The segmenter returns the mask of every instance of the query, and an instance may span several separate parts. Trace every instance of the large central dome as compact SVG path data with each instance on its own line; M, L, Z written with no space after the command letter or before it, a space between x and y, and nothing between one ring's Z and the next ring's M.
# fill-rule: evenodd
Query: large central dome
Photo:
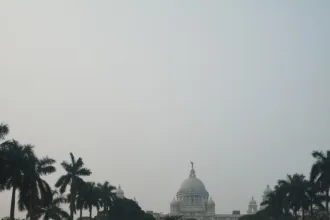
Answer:
M192 194L206 196L208 197L208 193L202 181L196 177L195 172L196 171L192 168L190 172L190 176L186 179L183 181L177 194L177 196L188 194Z
M183 181L178 192L177 191L177 196L179 197L187 195L194 195L201 196L207 199L208 199L208 195L209 195L202 181L196 177L195 171L192 166L189 177Z
M176 198L174 198L170 205L171 210L171 214L181 215L188 216L192 216L195 218L198 216L202 216L206 214L209 215L214 215L215 211L215 204L213 200L209 199L209 194L206 189L202 181L196 177L195 171L193 167L193 162L191 162L192 166L189 177L183 181L176 195Z

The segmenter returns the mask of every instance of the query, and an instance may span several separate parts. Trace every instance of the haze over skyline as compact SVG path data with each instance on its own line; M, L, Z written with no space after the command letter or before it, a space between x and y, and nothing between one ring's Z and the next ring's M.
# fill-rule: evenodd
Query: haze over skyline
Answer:
M107 180L115 186L121 185L128 198L136 197L142 209L168 213L169 205L181 183L189 174L191 161L195 162L196 176L202 180L216 204L216 213L230 213L238 208L244 214L253 195L258 203L267 184L274 185L277 180L295 172L301 172L308 176L313 159L311 155L312 150L330 150L330 41L330 2L325 0L315 1L215 1L103 1L30 1L24 2L4 1L0 3L0 122L8 123L10 127L8 138L14 138L25 144L30 143L36 146L36 153L40 156L47 155L57 160L57 173L46 178L52 186L63 171L59 164L64 160L69 160L70 151L77 157L82 157L86 166L92 170L92 175L85 179L100 182ZM0 195L0 217L9 216L10 191ZM16 212L19 217L25 214Z

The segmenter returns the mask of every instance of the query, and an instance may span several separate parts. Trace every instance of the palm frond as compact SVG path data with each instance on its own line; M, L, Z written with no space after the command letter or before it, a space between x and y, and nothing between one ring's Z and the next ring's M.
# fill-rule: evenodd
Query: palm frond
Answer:
M79 176L89 176L93 173L88 169L86 168L82 168L78 170L76 174Z
M67 199L63 196L60 196L53 198L53 203L52 201L53 206L59 206L63 203L66 203Z
M71 183L70 182L73 180L69 177L67 178L65 178L63 184L60 188L60 190L59 190L62 195L66 190L67 185Z
M70 174L65 174L67 175L62 175L57 181L55 184L55 187L58 188L62 185L63 185L63 183L66 178L70 178L69 175Z
M53 159L46 156L47 157L44 157L39 160L39 164L40 166L53 165L56 161Z
M40 175L46 175L56 172L56 168L53 166L47 166L43 167L39 167L38 171Z
M75 164L74 163L75 170L78 170L82 168L84 164L82 159L80 156Z
M317 181L318 177L320 174L322 165L322 161L319 161L319 160L315 162L312 166L310 174L310 180L313 182Z
M313 151L312 154L313 157L318 160L325 160L326 156L325 155L322 151Z
M9 128L7 124L5 124L1 123L0 126L0 139L3 139L9 132Z
M63 161L61 164L61 165L65 171L70 172L72 172L72 167L67 161Z
M70 215L65 211L62 209L59 211L59 213L63 220L64 219L69 219Z
M59 190L62 195L66 190L67 185L70 183L71 179L71 178L70 174L65 174L67 175L62 175L58 180L55 185L57 188L61 188Z
M73 164L75 164L76 163L75 158L72 152L70 152L71 162Z

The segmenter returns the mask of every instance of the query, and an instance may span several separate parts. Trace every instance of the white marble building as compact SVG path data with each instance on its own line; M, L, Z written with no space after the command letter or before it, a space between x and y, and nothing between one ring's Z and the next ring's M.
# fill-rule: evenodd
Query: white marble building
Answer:
M232 214L215 214L215 203L210 196L204 185L202 181L196 177L195 171L193 167L193 162L189 177L183 181L178 192L175 197L170 204L170 215L180 215L185 217L185 219L206 220L236 220L242 215L238 213L233 212Z
M256 201L253 196L251 200L249 203L248 207L247 214L253 214L257 212L258 210L258 206Z
M116 196L117 198L121 198L121 199L125 198L124 195L124 191L122 190L120 184L116 190Z
M267 185L267 186L263 193L262 200L263 201L265 201L268 195L269 194L273 191L271 190L269 185ZM261 205L260 209L264 209L266 207L262 206Z

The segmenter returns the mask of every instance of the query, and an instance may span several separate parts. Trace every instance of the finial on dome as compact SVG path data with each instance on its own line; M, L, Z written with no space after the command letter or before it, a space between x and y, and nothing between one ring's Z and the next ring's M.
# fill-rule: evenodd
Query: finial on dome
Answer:
M190 161L191 165L192 165L190 173L190 177L196 177L194 168L193 165L194 167L194 162Z

